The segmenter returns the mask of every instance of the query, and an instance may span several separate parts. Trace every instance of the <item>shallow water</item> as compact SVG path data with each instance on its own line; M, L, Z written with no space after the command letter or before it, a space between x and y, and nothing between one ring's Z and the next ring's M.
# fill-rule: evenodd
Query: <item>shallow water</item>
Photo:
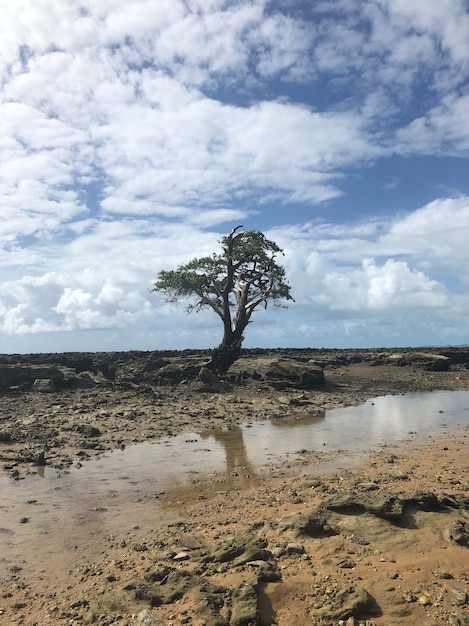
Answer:
M155 526L174 520L179 512L197 499L208 498L213 492L247 488L274 465L300 459L305 452L310 453L315 463L309 467L301 466L301 471L322 471L327 468L346 466L366 450L401 439L430 433L469 423L469 392L433 392L379 397L359 406L332 410L321 416L295 415L244 425L227 430L211 430L181 435L157 442L140 444L104 454L101 458L85 462L82 467L59 472L48 468L23 480L0 479L0 573L19 563L27 563L38 572L52 557L65 558L83 538L106 536L134 526Z

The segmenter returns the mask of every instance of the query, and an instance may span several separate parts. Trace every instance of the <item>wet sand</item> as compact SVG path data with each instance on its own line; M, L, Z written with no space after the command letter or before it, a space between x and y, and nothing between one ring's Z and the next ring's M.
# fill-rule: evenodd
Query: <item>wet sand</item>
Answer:
M469 370L461 367L443 373L358 363L326 370L327 388L315 391L261 389L246 385L223 395L200 394L196 383L170 388L72 390L55 394L13 393L2 395L1 428L13 433L12 441L0 444L4 480L14 482L20 495L15 502L0 502L0 580L0 624L137 624L137 615L146 608L163 624L215 624L200 610L200 591L187 590L168 603L153 602L129 589L129 581L144 580L152 571L182 572L232 591L257 578L258 624L298 625L346 623L345 595L364 590L375 602L351 610L356 623L425 625L469 623L469 548L448 540L448 530L454 522L469 523L468 424L424 436L409 433L407 440L387 444L355 460L355 467L341 462L341 453L318 450L270 464L264 472L253 473L245 458L235 459L229 472L214 470L208 477L195 474L188 485L139 493L130 470L122 474L119 486L69 505L55 503L54 494L65 488L68 468L81 464L85 473L87 460L141 441L154 442L183 432L208 432L223 425L232 430L242 424L278 415L321 413L324 409L355 404L381 394L442 389L469 390ZM260 563L228 561L202 563L200 554L227 540L249 541L260 538L272 554L281 579L269 582L255 574ZM370 491L411 502L396 523L366 510L335 511L326 507L333 499L350 493L361 497ZM278 520L287 515L314 515L324 511L333 533L315 537L287 529ZM129 503L126 523L114 521L113 508L127 493ZM35 498L34 483L43 480L37 471L50 475L50 494ZM441 506L427 511L415 500L418 493L433 494ZM86 437L75 428L83 423L99 428L99 437ZM33 453L46 450L46 467L35 465ZM335 467L317 472L314 467L333 457ZM229 615L230 598L220 615L231 624L238 618ZM282 552L287 544L297 545L298 552ZM46 509L55 521L44 523Z

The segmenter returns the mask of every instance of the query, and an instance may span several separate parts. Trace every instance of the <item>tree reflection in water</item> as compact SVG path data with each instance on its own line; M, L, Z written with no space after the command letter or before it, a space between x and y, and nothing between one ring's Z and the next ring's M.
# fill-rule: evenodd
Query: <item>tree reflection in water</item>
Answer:
M254 486L259 481L255 469L260 464L258 459L255 455L252 463L249 459L245 439L247 426L243 428L237 425L233 425L225 429L204 430L197 433L200 438L208 442L213 441L221 445L225 454L226 468L223 474L210 475L201 473L195 474L189 484L181 482L173 485L159 499L160 504L163 508L180 510L200 499L209 498L213 493L221 491L246 490ZM305 428L315 423L325 420L325 413L311 414L293 413L284 417L272 419L271 424L274 428L285 429L285 431ZM278 440L279 450L272 440L272 431L268 443L268 450L272 455L277 456L285 440L290 438L284 431ZM262 437L256 445L258 451L263 443ZM300 436L302 444L307 442Z

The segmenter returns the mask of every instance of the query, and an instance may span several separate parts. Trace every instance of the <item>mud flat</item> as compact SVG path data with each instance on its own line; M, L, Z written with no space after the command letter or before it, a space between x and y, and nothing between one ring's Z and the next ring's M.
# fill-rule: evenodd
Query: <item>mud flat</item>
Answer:
M302 374L297 380L239 375L223 382L222 390L208 389L195 374L208 356L203 353L131 353L84 355L4 355L0 360L7 368L29 367L20 384L5 385L0 394L0 466L4 497L0 504L0 624L67 624L261 625L416 624L469 624L469 536L468 413L462 409L459 424L439 425L424 434L414 427L399 441L382 442L349 464L344 450L304 446L284 458L271 459L257 472L243 455L234 458L230 466L195 472L184 484L142 489L135 474L136 459L118 471L119 482L93 496L93 485L84 488L84 498L67 497L69 476L86 474L87 468L144 442L158 449L164 442L197 439L199 452L212 432L226 432L228 437L249 425L268 420L313 421L329 410L358 404L379 396L443 390L469 392L468 349L429 350L421 351L251 351L245 358L270 360L295 361L308 370L311 364L324 370L324 382L315 385ZM62 369L54 385L30 382L31 365ZM422 420L429 409L421 404Z

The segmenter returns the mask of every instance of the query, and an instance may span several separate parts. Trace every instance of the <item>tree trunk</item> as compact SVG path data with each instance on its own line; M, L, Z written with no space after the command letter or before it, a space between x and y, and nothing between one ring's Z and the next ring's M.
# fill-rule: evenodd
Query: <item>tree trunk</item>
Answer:
M243 342L244 337L234 338L230 341L226 341L225 337L219 346L213 350L211 364L217 375L222 376L226 373L238 358L241 353L241 345Z

